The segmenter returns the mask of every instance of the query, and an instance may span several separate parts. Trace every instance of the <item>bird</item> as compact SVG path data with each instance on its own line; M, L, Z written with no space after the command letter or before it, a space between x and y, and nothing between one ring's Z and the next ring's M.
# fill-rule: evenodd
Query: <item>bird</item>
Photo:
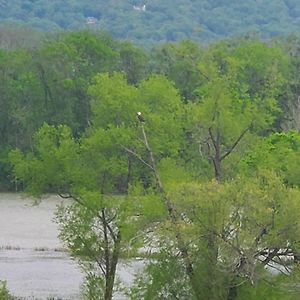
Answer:
M141 123L145 123L145 121L144 117L143 117L141 112L137 112L137 117L138 119Z

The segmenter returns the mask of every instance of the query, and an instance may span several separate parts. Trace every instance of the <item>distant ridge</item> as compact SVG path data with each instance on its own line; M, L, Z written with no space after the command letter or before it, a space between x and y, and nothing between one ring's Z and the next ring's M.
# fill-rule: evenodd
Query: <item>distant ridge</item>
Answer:
M28 25L46 31L61 29L99 28L111 32L115 37L131 40L139 44L151 45L161 41L173 41L188 39L204 42L235 35L243 35L247 33L257 34L264 38L300 32L300 0L249 0L245 1L237 0L129 0L44 0L12 0L8 1L0 0L0 22L10 23L15 22Z

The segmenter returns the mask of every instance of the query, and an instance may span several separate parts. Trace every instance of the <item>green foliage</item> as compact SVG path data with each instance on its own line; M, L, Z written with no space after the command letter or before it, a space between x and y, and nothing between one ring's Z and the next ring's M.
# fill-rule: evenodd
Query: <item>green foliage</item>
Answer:
M256 148L249 152L247 156L243 160L240 165L241 167L241 171L244 170L252 175L259 170L264 169L272 169L285 179L286 183L289 185L299 185L299 171L297 166L299 158L299 150L300 142L298 133L292 131L285 133L274 133L267 138L260 141Z
M134 300L143 299L143 300L160 299L175 299L190 300L194 299L190 289L188 280L184 275L184 269L176 256L172 256L168 253L161 252L157 257L157 259L149 261L144 270L141 274L138 274L135 285L131 288L130 298Z
M107 74L100 74L95 77L93 85L89 89L89 94L93 97L92 108L94 115L94 125L106 128L112 125L116 125L119 126L123 124L129 126L135 121L133 117L138 110L137 101L137 89L133 86L128 85L126 79L122 73L114 73L111 75Z
M235 40L231 42L221 42L204 49L189 41L161 46L149 55L127 43L117 42L104 34L83 31L59 35L46 41L34 50L27 48L0 52L0 85L2 110L0 119L1 139L0 165L10 173L9 160L12 164L16 183L24 185L25 191L37 196L49 191L74 200L72 206L59 208L56 219L60 227L60 237L86 273L84 292L88 299L112 298L118 260L138 255L140 248L153 253L132 290L132 299L223 299L264 298L268 289L265 280L278 286L269 296L279 300L283 289L293 300L298 270L296 263L300 256L299 240L300 196L298 187L300 175L298 169L300 143L298 131L274 132L290 113L282 103L282 88L290 92L289 99L298 97L297 88L293 91L288 81L293 56L278 43L268 44L256 40ZM278 265L292 273L288 278L271 277L267 269ZM136 116L139 110L146 121L141 123ZM157 11L157 19L163 18L161 11Z
M235 168L231 161L230 157L235 155L238 149L245 148L246 143L252 143L250 137L264 134L272 129L281 112L277 100L280 89L283 85L287 64L289 60L279 47L270 48L261 42L253 41L249 42L242 41L233 47L224 42L213 46L207 51L199 62L198 69L202 77L202 81L196 88L194 92L197 96L193 102L189 102L187 106L186 130L191 137L190 141L196 145L187 149L187 156L197 157L196 153L198 152L198 159L204 168L205 165L200 160L204 157L210 159L217 179L228 176L223 170ZM275 59L269 59L270 56L278 60L274 63Z
M173 81L180 92L184 101L195 100L197 96L196 89L200 86L203 81L203 77L198 67L204 51L195 43L189 40L178 43L167 43L162 46L155 48L152 54L152 71L164 74L172 81Z
M141 82L137 87L129 85L123 75L119 73L113 73L112 75L106 74L96 75L94 84L90 86L89 92L93 99L92 106L92 110L94 114L94 125L106 128L113 126L121 126L130 127L128 134L135 136L138 122L135 117L137 112L140 111L146 116L147 128L151 143L157 153L164 155L177 155L181 145L183 136L182 126L183 118L183 112L182 103L175 87L162 75L153 75L148 79Z
M71 136L71 131L65 126L59 126L55 128L45 124L35 135L37 156L35 157L33 153L30 153L26 156L18 150L12 151L10 155L10 159L16 167L15 170L15 174L23 180L29 192L37 196L44 192L53 190L62 191L72 182L72 178L65 176L68 174L67 163L71 165L77 159L76 155L77 147Z
M6 282L4 281L0 281L0 299L3 300L12 300L17 299L11 295L8 290L6 286Z
M90 274L86 277L86 281L83 283L82 290L82 294L84 299L91 300L100 300L104 298L101 295L101 293L104 289L104 283L105 285L103 278L97 276L92 274Z
M218 299L225 299L228 293L234 293L238 297L233 299L243 299L257 296L263 298L271 287L264 281L276 284L276 288L270 295L275 299L279 299L283 292L287 293L287 297L296 298L296 290L292 288L294 277L283 277L281 282L278 277L273 277L266 271L265 266L278 266L284 264L280 259L292 259L282 257L277 259L268 255L274 251L280 251L287 248L293 251L298 252L299 227L298 227L300 195L298 189L287 188L272 172L265 172L254 178L241 178L222 184L213 181L204 183L190 182L175 187L170 191L169 196L173 200L179 214L184 217L177 227L181 235L185 239L189 254L193 262L194 270L201 298ZM139 276L133 291L134 297L142 299L193 299L193 295L190 289L190 283L185 273L182 257L178 255L175 235L179 233L168 222L160 224L161 228L157 233L159 240L158 253L146 268L147 273L143 276ZM298 269L294 268L292 272L298 275ZM288 283L291 287L289 293L287 287Z
M288 279L283 276L277 276L273 277L269 276L267 280L256 285L257 286L252 286L248 284L243 285L239 290L238 295L236 299L239 300L249 299L250 300L262 300L266 299L275 300L280 300L284 299L291 300L298 299L299 295L298 291L294 292L286 293L285 285L289 285Z
M147 67L148 63L148 57L145 52L138 48L134 47L128 42L125 42L120 45L120 51L119 49L121 64L121 69L126 73L126 77L129 84L136 84L143 79L145 79L149 71Z
M298 32L300 12L299 2L281 0L271 1L251 1L243 2L235 0L230 2L206 0L202 1L188 0L165 1L163 2L156 0L149 2L134 0L119 1L89 0L84 3L78 0L66 1L57 0L49 2L45 0L30 1L12 0L9 4L1 3L0 20L9 24L14 23L21 25L26 24L47 31L61 29L77 29L88 28L109 30L115 37L133 40L137 43L149 46L162 41L176 41L186 39L192 39L198 41L209 41L235 35L255 34L267 38L288 33ZM146 11L136 10L134 6L141 7L146 4ZM90 25L88 17L93 17Z

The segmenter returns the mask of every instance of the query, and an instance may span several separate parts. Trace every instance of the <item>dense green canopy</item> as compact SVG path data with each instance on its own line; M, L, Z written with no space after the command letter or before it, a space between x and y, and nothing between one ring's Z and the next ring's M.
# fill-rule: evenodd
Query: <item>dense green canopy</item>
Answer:
M87 300L102 299L111 300L118 284L116 276L117 266L121 258L143 255L147 258L145 267L136 278L135 284L129 292L131 299L233 300L254 299L266 299L266 294L275 300L288 299L299 299L300 220L300 198L299 159L300 155L299 50L299 39L292 37L267 43L255 38L228 40L205 46L189 41L163 44L149 53L126 42L120 42L103 33L80 31L60 34L40 41L34 47L12 43L0 50L0 160L2 188L21 189L35 196L50 192L74 200L69 207L60 207L56 216L60 229L60 237L72 255L76 258L86 275L83 291ZM143 113L146 122L140 122L136 116L138 110ZM282 275L272 276L269 268L274 268Z
M44 30L95 28L109 30L116 38L129 39L144 45L152 45L160 41L172 41L190 38L199 41L209 41L234 35L257 34L267 38L288 33L294 33L299 32L300 24L300 3L296 0L252 0L244 1L236 0L232 1L216 0L130 0L122 1L88 0L84 1L76 0L55 0L51 1L43 0L13 0L9 1L0 1L0 22L16 22ZM141 9L145 4L145 10Z

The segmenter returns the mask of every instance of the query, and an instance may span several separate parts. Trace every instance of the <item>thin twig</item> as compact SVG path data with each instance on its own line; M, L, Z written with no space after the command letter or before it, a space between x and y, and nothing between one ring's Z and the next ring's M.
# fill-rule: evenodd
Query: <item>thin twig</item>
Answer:
M133 155L137 158L144 164L148 167L154 172L155 171L153 167L148 163L140 156L137 153L130 149L122 145L121 146L122 148L129 153Z

